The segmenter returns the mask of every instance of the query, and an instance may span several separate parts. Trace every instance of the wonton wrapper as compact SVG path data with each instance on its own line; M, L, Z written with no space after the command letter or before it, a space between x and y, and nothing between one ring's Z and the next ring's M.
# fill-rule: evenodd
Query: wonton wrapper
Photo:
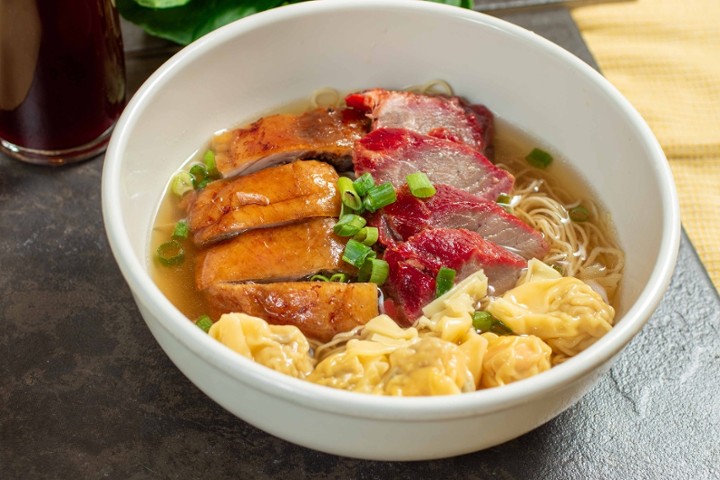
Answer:
M525 336L510 335L502 337L492 333L485 333L480 335L488 341L488 345L483 362L480 386L486 388L501 386L536 375L551 368L551 348L539 338L531 335Z
M277 371L298 378L305 378L313 370L314 362L309 353L310 348L307 339L297 327L288 325L283 326L269 325L265 320L255 317L240 313L223 314L220 319L209 329L209 335L235 351L256 362Z
M573 277L563 277L553 269L536 259L531 259L528 264L528 272L515 288L508 291L501 297L491 301L486 310L503 322L516 334L535 335L547 343L555 353L563 357L573 356L587 348L612 328L614 311L589 285Z
M487 341L476 335L469 334L460 346L436 337L419 337L416 328L404 329L398 326L386 315L380 315L366 324L361 339L349 340L345 349L330 355L320 362L308 378L312 382L336 388L366 393L407 396L452 394L475 390Z

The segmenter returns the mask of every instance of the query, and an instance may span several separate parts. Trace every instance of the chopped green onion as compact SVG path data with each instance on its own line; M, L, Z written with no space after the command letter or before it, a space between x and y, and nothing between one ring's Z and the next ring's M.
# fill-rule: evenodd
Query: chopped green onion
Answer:
M441 296L447 292L453 287L456 274L455 270L445 267L441 267L438 272L436 276L436 284L435 299Z
M363 205L367 211L374 212L385 206L392 204L396 201L396 193L392 184L388 182L369 188L363 201Z
M181 240L187 239L190 231L188 224L186 220L181 220L176 223L172 236L172 238L176 239Z
M171 191L176 195L181 197L186 193L193 190L194 178L190 173L185 171L181 171L174 176L171 182Z
M334 273L328 280L328 281L333 282L345 283L348 279L347 275L343 273Z
M207 179L208 173L207 168L202 164L196 164L191 167L189 171L193 178L193 184L196 189L203 188L198 185Z
M352 179L345 177L340 177L337 183L343 204L354 210L360 210L362 207L362 199L355 190Z
M366 224L366 220L361 216L354 214L347 214L340 217L333 229L335 233L340 236L349 237L356 235Z
M556 271L562 275L564 276L565 274L564 272L565 270L563 266L557 263L554 263L551 267Z
M376 185L372 176L368 171L354 181L353 184L356 192L362 197L366 195L369 189Z
M505 194L501 194L497 197L496 202L497 204L510 206L512 199L509 195Z
M590 216L589 210L585 206L579 205L575 207L570 209L568 213L571 220L575 222L583 222L589 220Z
M490 313L486 311L477 311L472 314L472 324L474 329L480 332L491 332L500 335L509 335L513 334L512 330L501 321L497 319Z
M526 157L527 162L534 167L543 169L552 164L553 158L550 154L543 150L538 148L534 148Z
M412 195L418 198L429 198L436 194L436 190L426 174L420 171L415 173L409 174L406 178L408 186Z
M212 319L208 316L206 315L202 315L195 320L195 325L199 327L201 329L206 333L208 333L213 324L213 323Z
M309 279L311 281L320 281L327 282L331 280L326 276L319 274L314 274L316 275L312 275Z
M360 230L353 238L358 241L365 245L370 246L374 245L377 241L379 236L379 232L377 227L366 226L360 229Z
M365 282L374 283L381 286L387 279L389 272L389 266L387 262L383 260L375 258L369 258L360 269L358 276L358 282Z
M206 169L208 176L214 178L219 178L220 174L218 170L216 165L215 154L212 150L207 150L203 156L203 163Z
M371 248L351 238L346 245L342 258L344 261L358 268L362 267L362 266L368 258L373 258L377 255Z
M171 240L162 244L157 248L156 252L158 260L164 265L169 266L177 265L183 262L185 254L181 244L175 240Z

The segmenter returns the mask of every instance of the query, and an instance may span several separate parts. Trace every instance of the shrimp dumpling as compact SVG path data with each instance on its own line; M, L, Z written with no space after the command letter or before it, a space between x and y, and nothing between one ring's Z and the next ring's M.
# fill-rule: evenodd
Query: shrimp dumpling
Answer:
M551 368L551 348L539 338L533 335L521 336L515 335L501 336L491 333L485 333L480 336L488 340L488 346L483 360L482 373L480 384L481 388L490 388L504 385L536 375Z
M555 354L564 357L574 356L588 347L608 332L612 328L615 311L590 286L578 279L571 277L563 277L553 269L538 260L534 259L528 263L528 272L518 283L516 287L506 292L502 297L492 300L486 310L503 322L516 334L536 335L550 346Z
M223 314L220 319L212 325L208 333L213 338L224 344L233 350L254 361L279 372L298 378L305 378L314 368L314 361L310 354L310 346L305 336L297 327L288 325L283 326L271 325L262 319L241 313Z

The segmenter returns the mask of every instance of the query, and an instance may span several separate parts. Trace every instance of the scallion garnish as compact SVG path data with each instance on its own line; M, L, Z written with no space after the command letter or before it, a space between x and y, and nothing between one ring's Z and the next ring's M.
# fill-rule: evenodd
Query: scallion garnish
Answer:
M376 185L372 176L368 171L355 180L353 183L355 190L361 197L366 195L369 189Z
M193 184L196 189L203 188L198 185L207 179L208 173L207 169L204 164L195 164L190 168L189 172L193 178Z
M550 165L553 161L553 157L547 152L543 150L538 148L534 148L526 157L527 162L531 165L537 168L543 169Z
M574 222L583 222L589 220L590 216L589 210L585 207L581 205L572 208L568 211L570 219Z
M497 319L490 313L486 311L477 311L472 314L472 322L473 328L479 332L491 332L500 335L509 335L513 334L512 330L501 321Z
M186 220L181 220L176 223L172 236L172 238L176 239L181 240L187 239L189 234L190 229Z
M512 199L509 195L505 194L499 194L496 200L496 203L502 205L506 206L510 206Z
M185 254L183 247L177 240L171 240L162 244L157 248L156 252L158 260L164 265L169 266L177 265L183 262Z
M362 209L362 200L360 196L356 191L353 185L353 181L349 178L345 177L340 177L337 183L343 204L356 211Z
M358 268L362 267L362 266L368 258L373 258L377 255L371 248L351 238L347 243L342 256L342 260Z
M429 198L436 194L436 190L426 174L420 171L407 175L406 178L407 184L410 191L413 196L419 198Z
M211 150L207 150L203 156L203 163L206 169L208 176L214 178L219 178L220 174L217 168L215 158L215 153Z
M206 333L208 333L213 324L213 322L211 318L207 315L202 315L196 319L194 323L197 326L201 329Z
M396 193L392 184L388 182L369 188L363 201L363 205L367 211L374 212L383 207L391 204L396 201Z
M347 237L351 237L359 233L366 224L366 220L361 216L354 214L345 214L340 217L333 229L336 235Z
M186 193L193 190L194 186L194 178L190 173L185 171L181 171L176 174L173 178L171 182L171 191L176 195L182 197Z
M375 258L369 258L360 269L358 276L358 282L365 282L374 283L378 285L384 284L387 279L389 272L389 266L387 262L383 260Z
M343 283L347 282L348 278L346 274L342 273L334 273L328 280L328 281L333 282Z
M379 232L377 227L366 226L360 229L360 230L353 238L367 246L373 246L377 241L379 236Z
M441 267L438 272L436 276L436 282L435 299L441 296L447 292L453 287L456 274L456 271L453 269L445 267Z
M331 280L327 277L327 276L319 274L314 274L316 275L312 275L309 279L311 281L320 281L327 282Z

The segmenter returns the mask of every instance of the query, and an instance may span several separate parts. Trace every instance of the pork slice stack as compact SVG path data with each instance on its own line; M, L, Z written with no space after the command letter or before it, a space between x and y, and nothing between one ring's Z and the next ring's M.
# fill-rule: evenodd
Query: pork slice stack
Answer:
M424 95L375 89L348 95L345 100L348 106L366 114L372 120L371 131L355 144L353 159L355 175L370 173L377 183L390 182L397 188L397 201L368 217L369 224L379 228L379 241L385 249L384 258L389 264L386 310L403 325L410 325L421 313L421 308L435 298L435 277L442 266L456 271L456 283L481 268L488 278L491 293L497 295L514 286L528 259L546 256L549 246L541 234L496 204L499 195L512 193L514 178L509 172L496 166L485 155L492 151L493 114L485 106L471 105L457 97ZM419 171L425 172L437 190L433 197L422 199L413 196L406 184L406 176Z

